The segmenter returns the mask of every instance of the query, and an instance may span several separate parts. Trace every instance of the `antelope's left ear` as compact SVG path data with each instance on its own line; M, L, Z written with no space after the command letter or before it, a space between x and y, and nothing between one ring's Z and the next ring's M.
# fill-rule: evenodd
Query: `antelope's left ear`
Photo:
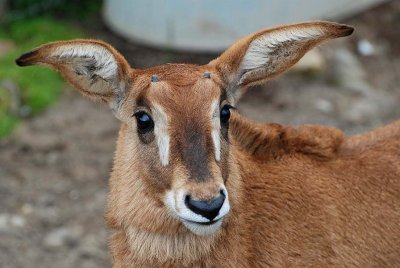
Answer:
M47 66L58 71L61 75L84 95L96 100L100 100L109 104L113 109L117 109L126 92L129 88L131 73L133 72L124 57L119 53L109 44L96 40L76 39L78 40L54 42L43 45L19 57L16 62L19 66L38 65L42 65Z
M243 91L250 86L263 83L277 76L299 61L302 56L309 50L323 41L340 37L348 36L353 32L353 28L345 25L330 22L317 21L313 22L289 25L268 29L250 35L238 41L229 48L218 58L210 62L221 75L228 88L234 96L235 102Z

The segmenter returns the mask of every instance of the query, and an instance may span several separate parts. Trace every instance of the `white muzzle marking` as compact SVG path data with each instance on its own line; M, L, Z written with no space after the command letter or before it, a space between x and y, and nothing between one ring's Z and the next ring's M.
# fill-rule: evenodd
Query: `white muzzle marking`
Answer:
M182 221L182 222L189 230L198 235L210 235L214 233L219 229L222 224L223 218L229 213L230 207L228 193L225 188L226 187L221 187L225 195L225 199L223 204L217 216L213 220L213 224L204 225L211 222L208 219L200 215L195 213L188 208L185 204L185 198L186 194L183 190L179 190L175 192L171 190L166 193L165 200L166 205L172 213L172 215Z

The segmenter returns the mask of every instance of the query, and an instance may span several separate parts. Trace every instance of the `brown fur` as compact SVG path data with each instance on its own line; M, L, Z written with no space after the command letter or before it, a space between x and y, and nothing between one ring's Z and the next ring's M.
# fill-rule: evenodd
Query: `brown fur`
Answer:
M263 83L281 73L300 59L308 49L328 39L349 35L353 28L333 23L313 22L264 30L240 40L217 59L205 66L169 64L145 70L128 70L126 60L110 46L96 41L73 41L68 43L78 45L87 42L107 47L118 63L118 83L99 84L101 91L87 92L86 84L71 71L80 59L60 63L46 57L56 47L60 47L67 43L60 42L44 46L18 59L19 65L42 64L49 65L59 71L84 94L99 99L118 104L114 112L122 122L116 149L106 216L107 224L113 231L109 242L114 267L400 267L400 121L366 134L348 138L341 131L334 128L314 125L305 125L298 127L253 123L232 111L228 129L221 127L221 159L217 162L211 134L212 127L209 108L213 100L219 100L220 107L226 104L235 105L241 93L251 85ZM164 202L165 193L172 189L183 189L199 200L209 200L218 194L220 184L224 184L229 194L230 212L223 220L222 227L212 234L200 237L187 229L167 208ZM246 70L247 75L239 72L240 64L251 42L260 36L288 29L294 31L305 28L321 30L321 35L307 42L283 44L293 51L286 60L272 62L273 66L260 71ZM133 114L139 110L151 114L155 105L160 105L168 116L168 132L171 138L169 164L161 166L154 134L144 137L138 135ZM151 75L158 75L159 82L150 82ZM210 72L211 78L202 77L205 71ZM116 84L124 86L122 91Z

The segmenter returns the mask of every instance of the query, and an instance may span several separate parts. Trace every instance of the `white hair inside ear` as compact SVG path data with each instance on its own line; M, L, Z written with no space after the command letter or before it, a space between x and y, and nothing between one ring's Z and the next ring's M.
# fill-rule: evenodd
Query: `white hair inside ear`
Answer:
M245 84L250 77L252 80L265 78L270 75L274 75L277 71L287 67L295 61L300 60L299 54L304 51L303 47L310 42L314 42L324 35L324 31L318 27L305 27L301 28L289 28L268 32L255 38L250 44L243 58L239 68L241 76L239 79L239 84Z
M258 37L251 42L242 61L240 68L244 70L249 70L259 68L269 64L268 63L272 57L276 57L283 45L287 45L289 50L290 43L295 44L294 48L298 46L297 44L306 42L322 36L325 33L317 27L313 28L285 29L266 33Z
M63 45L56 48L51 54L52 57L55 57L61 60L72 61L73 65L72 67L77 75L81 75L93 77L98 77L105 80L115 79L117 75L118 71L118 65L116 60L110 51L104 47L99 45L87 44L83 44L75 45Z
M109 44L98 40L82 39L74 39L76 40L60 41L48 43L34 49L20 56L16 61L19 66L44 65L56 70L74 87L84 95L94 100L107 103L111 108L118 118L122 118L121 109L122 105L126 98L126 94L130 84L132 70L123 56Z

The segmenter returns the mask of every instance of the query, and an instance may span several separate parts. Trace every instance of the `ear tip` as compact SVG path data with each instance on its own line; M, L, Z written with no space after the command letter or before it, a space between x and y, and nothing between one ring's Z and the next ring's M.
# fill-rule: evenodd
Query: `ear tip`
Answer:
M33 64L34 57L36 56L38 51L37 50L33 50L23 54L18 58L15 61L15 63L19 66L23 67L24 66L28 66Z
M26 66L28 65L24 64L24 62L21 58L22 57L17 58L15 61L16 65L20 66L21 67Z
M326 24L327 28L329 34L336 38L339 37L343 37L351 35L354 31L354 28L351 26L344 24L332 23L328 22L330 23Z
M338 29L341 34L341 36L347 36L351 35L354 31L354 28L352 26L341 24L343 25L340 25L339 29Z

